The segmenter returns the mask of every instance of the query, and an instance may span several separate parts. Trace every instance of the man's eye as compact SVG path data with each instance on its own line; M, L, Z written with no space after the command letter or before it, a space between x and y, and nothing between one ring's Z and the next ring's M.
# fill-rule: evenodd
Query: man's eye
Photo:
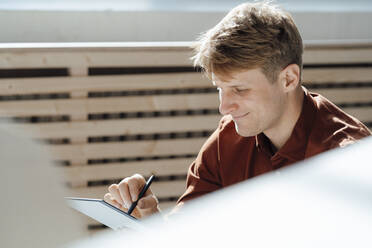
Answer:
M235 91L238 93L240 93L248 91L248 89L242 88L235 88Z

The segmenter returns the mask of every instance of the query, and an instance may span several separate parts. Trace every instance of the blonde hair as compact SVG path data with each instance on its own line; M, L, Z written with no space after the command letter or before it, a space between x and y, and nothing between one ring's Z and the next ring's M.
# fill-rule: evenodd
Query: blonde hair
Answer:
M280 71L290 64L297 64L302 72L302 58L303 48L302 39L298 30L290 14L267 1L262 2L246 3L240 5L231 10L215 27L202 34L193 46L195 54L192 58L196 67L200 67L206 72L207 76L211 78L212 73L226 77L231 77L231 73L251 69L260 68L265 75L271 82L275 82Z

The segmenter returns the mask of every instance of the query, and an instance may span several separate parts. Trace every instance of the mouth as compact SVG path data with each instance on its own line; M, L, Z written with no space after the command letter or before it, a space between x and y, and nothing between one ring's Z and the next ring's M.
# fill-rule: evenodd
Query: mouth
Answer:
M236 116L232 116L233 120L238 120L243 118L249 114L250 113L246 113L241 115Z

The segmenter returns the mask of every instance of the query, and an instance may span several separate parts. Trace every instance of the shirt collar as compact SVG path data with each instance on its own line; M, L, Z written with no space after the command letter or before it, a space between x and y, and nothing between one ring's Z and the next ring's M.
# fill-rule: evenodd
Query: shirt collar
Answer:
M309 137L316 114L316 108L307 89L303 87L304 93L303 105L302 108L301 113L297 121L289 138L280 150L277 151L274 155L272 150L270 141L262 132L256 136L256 146L273 160L280 159L278 158L282 157L286 158L293 162L298 161L304 159Z

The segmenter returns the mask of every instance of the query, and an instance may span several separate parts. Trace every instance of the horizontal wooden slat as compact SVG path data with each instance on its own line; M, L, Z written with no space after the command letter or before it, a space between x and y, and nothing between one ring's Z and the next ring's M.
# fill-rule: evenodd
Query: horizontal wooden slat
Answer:
M100 99L79 99L57 100L29 101L13 101L0 103L0 116L21 116L44 115L64 115L90 113L113 113L131 111L153 111L176 110L211 108L216 108L218 105L218 98L217 94L190 94L188 95L178 95L130 97L122 98L117 97ZM316 89L315 92L318 92L328 98L335 103L371 102L372 96L372 88L350 88L348 89Z
M0 79L0 95L23 94L62 93L60 92L86 91L104 91L137 90L160 89L191 88L212 87L210 80L200 73L191 73L177 73L157 74L135 75L105 76L49 78L13 79ZM316 69L310 68L304 70L304 82L314 83L331 82L372 82L372 68L318 68Z
M64 115L90 113L110 113L138 111L154 111L177 110L212 108L218 107L218 94L208 94L161 95L132 97L89 98L91 99L70 99L48 100L18 101L0 102L0 116L20 116L43 115Z
M338 69L332 68L310 68L304 69L303 76L303 81L310 83L332 83L353 82L372 82L372 68L336 68Z
M309 48L305 48L303 59L304 64L331 63L337 64L348 63L372 63L372 47L364 47L360 48L356 47L354 48L350 47L346 48L339 47L335 48L330 48L329 46L324 48L319 47Z
M41 67L45 68L58 67L72 67L76 66L80 67L97 66L151 66L155 65L160 66L191 66L193 62L189 59L193 51L188 47L193 43L182 43L174 45L166 44L167 45L156 44L131 46L127 43L116 44L115 46L105 46L104 43L91 46L78 46L76 42L73 46L66 44L64 46L43 48L41 43L38 47L31 45L27 49L27 44L22 47L2 47L0 50L0 68L36 68ZM349 44L346 47L339 44L333 47L329 44L323 46L311 44L305 47L304 58L304 63L355 63L372 62L372 53L371 44L366 44L362 46L355 45L355 47Z
M370 102L372 101L372 88L337 88L333 89L314 89L313 91L318 93L324 96L336 104L341 103Z
M74 52L67 52L63 51L59 52L34 52L30 51L29 53L0 53L0 68L49 68L62 67L66 68L77 67L153 67L154 65L158 66L193 66L190 58L192 54L190 49L182 48L178 50L145 50L129 51L131 50L121 51L114 51Z
M186 182L178 180L177 181L173 181L155 182L151 185L151 189L154 194L159 198L168 197L177 197L184 193L186 186ZM81 187L73 189L71 192L75 197L98 198L102 199L107 192L108 194L108 186L99 186L95 187Z
M111 91L165 89L193 88L212 87L210 80L200 73L188 72L190 73L177 73L157 74L135 75L103 76L77 77L70 77L15 79L0 79L0 95L25 94L57 93L79 91ZM372 82L372 68L312 68L304 69L304 82L312 83L349 82Z
M121 98L119 97L92 99L79 99L57 100L29 101L13 101L0 103L0 116L19 116L42 115L63 115L89 113L111 113L131 111L148 111L177 110L211 108L216 108L218 105L218 94L211 94L166 95L152 96L130 97ZM338 103L371 102L372 97L372 88L359 88L339 89L318 89L314 92L319 92L337 104Z
M205 87L212 87L211 82L204 76L201 73L189 72L187 73L177 73L155 74L133 75L101 76L77 77L65 77L43 78L31 78L9 79L0 79L0 95L23 94L61 93L61 92L84 91L88 92L95 91L114 91L137 90L160 89L198 88Z
M77 137L100 136L130 135L137 134L167 133L172 132L196 131L205 130L214 130L222 115L207 116L181 116L158 118L135 119L121 120L84 121L80 122L54 123L22 124L13 124L14 128L28 131L31 137L38 138L66 138ZM344 111L360 120L364 122L372 122L372 107L349 107L347 108L343 108Z
M138 173L144 176L149 176L153 174L157 176L182 175L187 173L188 168L194 159L195 158L178 158L180 159L157 160L121 163L107 164L84 165L80 166L72 166L64 168L64 172L66 176L66 181L76 183L100 180L113 179L118 179L128 177Z
M24 53L32 51L35 52L66 51L123 51L130 50L128 51L146 50L150 51L155 49L158 50L170 50L175 49L177 50L184 47L189 47L191 44L191 42L176 41L165 42L160 42L57 42L59 43L52 42L48 42L16 43L0 43L0 53L5 51L6 52L11 51L15 53ZM361 43L365 45L365 42Z
M26 124L14 124L15 128L23 129L29 131L33 137L42 138L61 138L76 137L99 136L129 135L138 134L149 134L158 133L181 132L190 131L213 130L216 128L221 116L219 115L206 115L202 116L182 116L150 118L125 119L119 120L82 121L72 122L50 123Z
M193 138L191 139L159 140L147 141L125 142L95 143L84 144L54 145L49 146L50 151L54 154L54 158L63 160L76 159L102 159L103 157L108 158L133 157L140 156L152 156L173 155L190 154L197 153L204 142L205 142L206 138Z
M28 131L32 137L39 138L66 138L77 137L100 136L128 135L139 134L165 133L174 132L212 130L216 128L217 124L221 117L221 115L208 115L204 116L180 116L156 118L135 119L115 120L89 121L84 121L55 123L13 124L15 128ZM361 121L372 121L372 107L349 107L344 109L344 111L352 115Z

